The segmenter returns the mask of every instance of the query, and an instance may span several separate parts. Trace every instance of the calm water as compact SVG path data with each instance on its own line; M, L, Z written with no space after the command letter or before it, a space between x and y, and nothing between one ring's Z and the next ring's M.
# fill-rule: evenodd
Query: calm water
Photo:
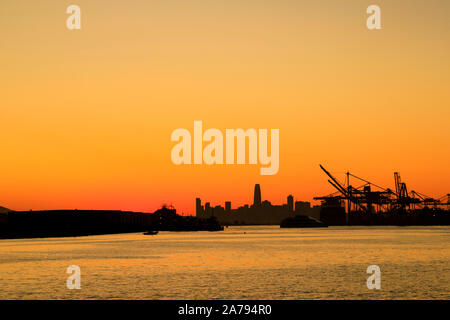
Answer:
M450 227L333 227L326 229L282 229L273 226L253 227L231 227L220 233L199 232L189 233L177 233L163 232L155 236L136 234L107 235L86 237L21 240L0 240L0 299L404 299L450 299ZM366 268L373 263L381 268L381 290L368 290L366 284ZM78 265L81 269L81 290L67 290L66 285L66 268L70 265Z

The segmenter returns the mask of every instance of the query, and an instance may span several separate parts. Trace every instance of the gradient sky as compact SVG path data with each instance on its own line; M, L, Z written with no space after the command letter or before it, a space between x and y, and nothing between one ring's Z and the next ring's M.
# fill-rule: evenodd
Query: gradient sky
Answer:
M0 121L1 125L0 156L0 205L17 210L70 208L87 209L113 209L153 211L163 203L173 204L179 212L193 213L195 196L217 205L229 199L233 207L251 202L254 183L261 183L263 198L281 204L290 193L299 201L334 191L317 165L322 164L339 178L348 170L381 185L393 188L393 171L399 171L409 188L433 196L450 193L450 0L341 1L329 0L305 1L230 0L92 1L0 1ZM179 127L193 130L193 120L202 120L204 128L275 128L280 129L280 169L276 176L260 176L259 165L229 166L177 166L171 163L171 132ZM366 27L366 7L376 3L381 6L382 30L370 32ZM82 13L82 30L66 30L66 8L71 4L80 5Z

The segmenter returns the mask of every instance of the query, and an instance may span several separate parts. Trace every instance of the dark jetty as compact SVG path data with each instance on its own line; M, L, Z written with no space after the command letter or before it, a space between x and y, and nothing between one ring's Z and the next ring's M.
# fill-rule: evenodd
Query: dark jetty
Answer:
M327 225L318 220L308 216L301 215L297 215L294 217L289 217L283 220L280 225L280 228L309 228L324 227L328 227Z
M178 215L175 209L164 207L152 213L119 211L105 210L58 210L36 211L12 211L0 213L0 239L27 238L70 237L106 234L128 233L154 231L220 231L224 229L215 218L203 219L198 219L194 217Z

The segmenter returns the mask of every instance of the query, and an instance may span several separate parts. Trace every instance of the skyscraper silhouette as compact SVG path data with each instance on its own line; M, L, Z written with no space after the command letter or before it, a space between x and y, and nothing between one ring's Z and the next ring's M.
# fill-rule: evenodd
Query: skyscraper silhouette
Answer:
M260 186L259 184L255 184L254 195L254 206L257 207L261 206L261 193Z
M203 208L201 203L201 199L200 198L196 198L196 215L197 217L201 217L203 214Z
M289 195L287 198L287 203L289 211L293 212L294 210L294 200L292 195Z

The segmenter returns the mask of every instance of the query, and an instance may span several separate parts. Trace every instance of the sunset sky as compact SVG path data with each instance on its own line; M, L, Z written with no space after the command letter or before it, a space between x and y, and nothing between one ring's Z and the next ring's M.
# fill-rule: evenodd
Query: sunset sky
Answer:
M297 200L311 201L313 197L334 192L318 164L323 165L343 181L346 170L383 186L394 188L393 171L399 171L408 188L437 198L450 192L450 0L334 1L264 0L56 1L0 1L0 182L0 205L14 210L63 209L111 209L153 211L163 203L172 204L181 212L193 214L196 196L217 205L231 200L233 207L251 202L254 183L261 184L262 198L281 204L289 193ZM171 132L179 127L193 131L193 120L202 120L204 129L280 129L280 167L277 175L260 176L260 165L174 165L171 160ZM382 29L371 31L366 28L366 8L372 4L380 5ZM68 30L66 8L73 3L81 7L81 30Z

